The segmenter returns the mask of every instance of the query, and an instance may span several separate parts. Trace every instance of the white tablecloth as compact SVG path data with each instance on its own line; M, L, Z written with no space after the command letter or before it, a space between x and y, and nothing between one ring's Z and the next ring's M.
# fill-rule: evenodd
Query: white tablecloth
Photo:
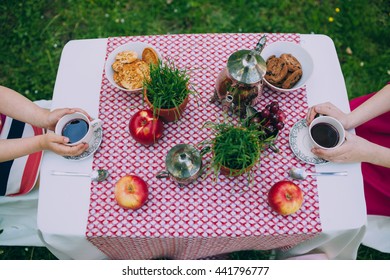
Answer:
M89 191L90 183L89 178L77 177L57 177L50 174L51 170L90 172L92 167L92 157L81 161L70 161L50 152L46 152L41 167L41 183L38 208L38 226L42 239L47 247L60 259L103 259L107 257L87 240L85 236L90 195ZM324 252L332 259L354 259L359 245L364 234L366 221L366 212L360 164L330 164L317 166L317 171L348 171L348 176L318 177L318 187L320 207L320 216L323 232L317 237L301 244L295 248L280 255L282 257L303 254L315 249ZM52 108L67 107L80 107L89 112L91 116L97 117L99 97L102 73L104 67L107 39L72 40L64 47L59 67L54 92ZM307 84L307 93L309 106L322 102L330 101L346 112L350 110L344 80L333 41L329 37L322 35L301 35L301 44L312 56L314 63L314 69L313 76Z

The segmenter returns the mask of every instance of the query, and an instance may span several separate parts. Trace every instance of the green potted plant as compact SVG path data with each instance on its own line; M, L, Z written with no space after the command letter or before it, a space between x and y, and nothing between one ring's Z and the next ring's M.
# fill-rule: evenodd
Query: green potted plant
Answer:
M186 70L178 69L173 63L169 62L166 63L159 61L158 65L150 64L150 78L144 82L144 98L149 107L153 110L154 114L162 118L166 122L170 122L178 120L181 116L189 101L190 95L195 93L195 91L191 89L190 78Z
M210 147L212 155L211 163L211 167L217 177L219 173L226 176L238 176L248 172L259 162L262 150L272 141L273 137L267 137L265 131L250 126L246 126L243 124L235 125L231 122L227 123L218 123L206 122L204 127L212 129L214 136L212 139L203 141L201 145L205 145Z

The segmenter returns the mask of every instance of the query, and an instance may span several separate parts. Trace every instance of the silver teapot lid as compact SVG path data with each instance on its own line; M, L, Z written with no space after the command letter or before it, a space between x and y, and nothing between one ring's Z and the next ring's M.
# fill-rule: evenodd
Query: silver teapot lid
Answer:
M239 50L233 53L228 59L227 67L229 72L230 76L238 82L250 85L260 82L264 76L266 72L266 63L260 54L264 47L266 42L266 37L264 34L261 38L257 44L255 49L251 50Z
M202 160L200 154L198 150L192 146L187 144L178 144L172 148L168 153L165 162L167 171L173 176L177 178L189 178L196 174L200 169L202 164Z

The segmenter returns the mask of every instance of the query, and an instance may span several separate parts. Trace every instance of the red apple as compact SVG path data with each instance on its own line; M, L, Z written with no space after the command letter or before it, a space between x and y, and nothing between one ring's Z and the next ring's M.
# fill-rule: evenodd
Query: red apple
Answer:
M162 137L164 128L163 122L158 118L154 116L152 110L140 110L131 117L129 124L129 131L132 137L138 142L145 145L151 145L155 143L158 139Z
M145 181L141 178L135 175L126 175L119 179L116 184L114 190L115 198L119 206L127 209L131 209L135 210L139 208L146 202L148 195L148 187Z
M299 186L290 181L281 181L274 184L271 188L268 194L268 200L269 204L273 210L282 215L288 215L294 213L299 210L302 204L303 200L303 193Z

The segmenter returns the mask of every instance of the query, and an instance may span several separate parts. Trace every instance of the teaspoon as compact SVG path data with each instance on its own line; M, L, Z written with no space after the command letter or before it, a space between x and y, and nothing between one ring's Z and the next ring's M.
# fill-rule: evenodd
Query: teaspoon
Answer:
M290 177L294 178L295 179L306 179L307 176L318 176L325 175L347 176L347 171L337 172L316 172L312 173L306 172L306 170L299 168L293 167L289 172Z
M89 177L92 179L91 180L100 182L106 179L109 175L109 174L108 170L102 169L97 169L99 170L94 170L90 173L69 172L67 171L56 171L52 170L51 173L52 175L63 176L78 176Z

